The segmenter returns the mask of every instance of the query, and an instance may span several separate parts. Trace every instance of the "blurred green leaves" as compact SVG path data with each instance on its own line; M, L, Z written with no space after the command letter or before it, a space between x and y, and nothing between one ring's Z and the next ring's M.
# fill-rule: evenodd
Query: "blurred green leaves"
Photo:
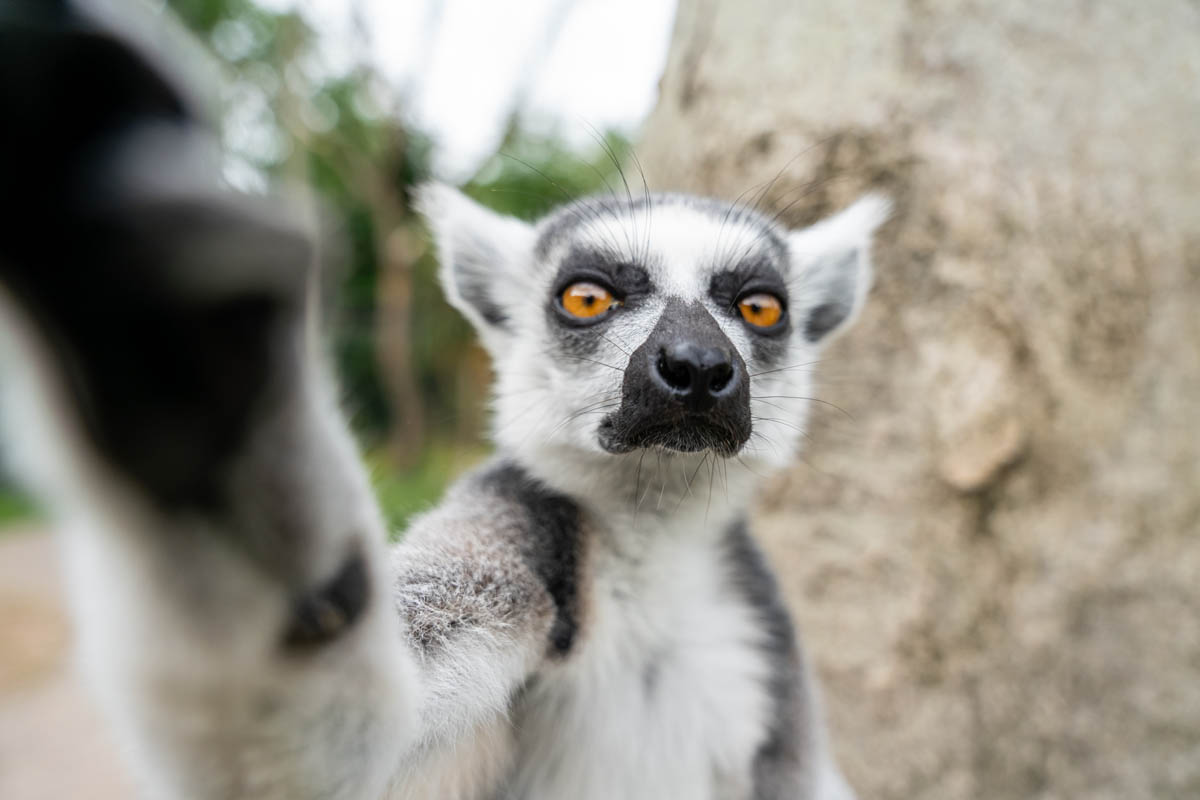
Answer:
M33 518L39 515L39 510L35 503L23 493L0 485L0 531L8 523Z

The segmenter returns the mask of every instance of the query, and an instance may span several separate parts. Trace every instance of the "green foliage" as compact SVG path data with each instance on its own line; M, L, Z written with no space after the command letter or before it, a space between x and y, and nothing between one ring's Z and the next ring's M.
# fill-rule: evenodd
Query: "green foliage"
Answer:
M375 493L386 523L394 538L399 538L411 517L431 508L451 481L487 456L487 450L480 445L470 446L437 438L425 449L419 462L411 469L397 470L382 451L368 451L364 457Z
M37 518L40 514L38 507L23 493L0 484L0 528L11 523Z
M475 199L499 212L527 219L539 217L561 203L585 195L604 192L621 194L626 190L617 166L626 161L631 152L630 141L616 133L595 134L596 146L590 153L577 153L555 140L528 136L517 126L510 129L499 151L485 163L464 190ZM637 192L642 187L640 177L630 184L631 191Z

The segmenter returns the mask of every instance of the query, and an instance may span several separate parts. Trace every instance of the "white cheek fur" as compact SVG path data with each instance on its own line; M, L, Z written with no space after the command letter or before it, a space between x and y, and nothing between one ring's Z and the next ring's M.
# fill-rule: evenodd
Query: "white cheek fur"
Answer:
M593 453L601 453L596 432L599 423L619 405L625 369L630 357L652 329L662 310L662 301L652 300L636 309L622 310L612 322L590 332L597 338L595 350L584 357L562 352L550 327L555 324L540 312L535 316L544 323L525 328L526 337L537 340L517 343L497 369L498 379L495 391L493 429L496 442L500 447L531 455L544 448L570 447Z

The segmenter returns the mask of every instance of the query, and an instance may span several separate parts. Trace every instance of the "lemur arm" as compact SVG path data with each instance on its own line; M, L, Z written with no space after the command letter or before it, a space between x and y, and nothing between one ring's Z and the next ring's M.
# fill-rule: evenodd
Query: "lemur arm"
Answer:
M578 621L575 577L581 556L581 512L574 503L547 490L514 465L497 459L456 484L438 509L417 520L392 556L397 601L409 630L409 639L426 677L422 728L432 741L455 741L493 720L503 723L513 698L541 666L571 649Z
M236 196L221 187L209 137L171 87L123 42L46 3L28 15L0 18L0 106L17 114L3 126L0 165L11 210L0 216L0 356L9 369L1 388L14 436L17 465L60 517L82 663L151 797L367 800L406 780L422 755L496 712L542 656L549 601L539 596L503 539L483 547L469 536L439 540L435 516L398 549L389 569L382 524L316 351L308 238L281 206Z
M409 540L396 547L392 556L397 603L407 624L408 640L421 667L424 690L421 725L429 745L451 744L481 725L505 716L514 693L534 674L544 658L554 615L553 603L505 542L488 536L454 536L453 526L469 520L449 520L437 513L409 534Z

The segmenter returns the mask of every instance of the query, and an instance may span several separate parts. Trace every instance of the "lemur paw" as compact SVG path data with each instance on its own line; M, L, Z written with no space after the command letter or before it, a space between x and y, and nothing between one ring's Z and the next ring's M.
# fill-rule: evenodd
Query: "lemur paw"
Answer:
M0 128L0 170L12 208L0 220L0 281L29 315L61 370L68 403L78 412L82 428L101 457L167 507L210 505L219 491L216 480L265 406L297 338L312 250L302 226L277 203L237 195L221 185L216 139L188 108L187 100L149 60L119 37L49 2L22 6L0 17L0 107L15 112Z

